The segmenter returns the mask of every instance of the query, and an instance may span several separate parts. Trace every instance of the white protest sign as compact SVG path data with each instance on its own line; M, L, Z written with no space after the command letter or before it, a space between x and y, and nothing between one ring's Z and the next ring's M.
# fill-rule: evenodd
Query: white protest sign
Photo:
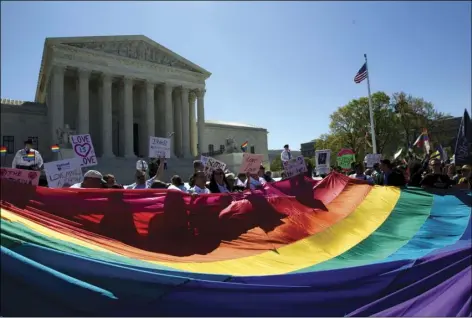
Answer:
M296 158L292 159L288 161L284 161L283 164L284 170L288 178L289 178L296 175L307 172L307 169L303 156L299 156Z
M242 164L241 164L239 172L244 173L257 174L264 158L264 155L260 154L254 154L244 153L243 156Z
M319 175L324 174L328 174L330 171L330 160L331 150L327 149L323 150L317 150L315 151L315 155L316 163L315 161L316 166L316 170Z
M40 171L36 171L20 169L8 168L0 168L0 178L20 183L34 185L32 186L37 186L39 182L40 175Z
M211 177L212 172L218 169L225 171L226 165L224 162L217 160L211 157L208 157L205 167L205 174L209 180L210 176Z
M97 165L97 159L90 134L84 134L80 135L74 135L70 136L70 141L75 154L75 157L80 159L81 163L81 167L86 167L93 166Z
M366 167L368 168L372 168L376 163L380 163L381 159L381 154L367 154L366 157Z
M206 164L208 160L208 158L211 158L206 156L201 156L201 159L200 159L204 167L205 165L206 167Z
M44 163L44 168L46 175L48 183L48 188L65 188L69 187L74 184L79 183L83 181L83 175L81 167L81 160L78 158L67 159Z
M163 138L150 136L149 143L149 157L152 158L170 158L171 139L169 138Z

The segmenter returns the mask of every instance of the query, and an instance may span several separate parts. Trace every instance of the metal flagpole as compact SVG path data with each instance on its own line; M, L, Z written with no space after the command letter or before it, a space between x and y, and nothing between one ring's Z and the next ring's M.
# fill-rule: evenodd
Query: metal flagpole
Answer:
M367 56L368 55L364 54L366 67L367 73L367 83L368 91L369 111L370 115L371 133L373 152L373 154L377 154L376 136L375 133L375 125L374 120L372 103L370 85L370 74L367 61Z

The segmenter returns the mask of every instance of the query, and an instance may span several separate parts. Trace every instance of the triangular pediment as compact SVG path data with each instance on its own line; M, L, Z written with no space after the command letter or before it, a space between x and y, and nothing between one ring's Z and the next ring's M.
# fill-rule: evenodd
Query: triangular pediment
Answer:
M142 35L134 35L132 36L115 36L93 37L69 38L50 38L56 43L71 46L81 49L85 49L97 51L128 58L155 63L161 65L182 69L203 74L209 76L209 72L148 38Z

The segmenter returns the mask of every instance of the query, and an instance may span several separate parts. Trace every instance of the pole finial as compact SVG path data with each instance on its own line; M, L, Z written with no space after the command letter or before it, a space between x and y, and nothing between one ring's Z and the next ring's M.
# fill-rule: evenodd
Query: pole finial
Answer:
M367 59L367 56L368 55L364 54L364 58Z

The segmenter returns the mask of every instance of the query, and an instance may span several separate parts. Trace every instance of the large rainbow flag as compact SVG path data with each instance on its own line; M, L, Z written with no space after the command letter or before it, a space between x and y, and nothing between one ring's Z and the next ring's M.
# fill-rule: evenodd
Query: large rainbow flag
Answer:
M51 189L1 181L1 316L471 316L471 194L463 191L429 192L420 189L371 186L364 182L333 173L321 181L297 177L275 183L252 193L200 195L196 198L178 191L156 190Z

